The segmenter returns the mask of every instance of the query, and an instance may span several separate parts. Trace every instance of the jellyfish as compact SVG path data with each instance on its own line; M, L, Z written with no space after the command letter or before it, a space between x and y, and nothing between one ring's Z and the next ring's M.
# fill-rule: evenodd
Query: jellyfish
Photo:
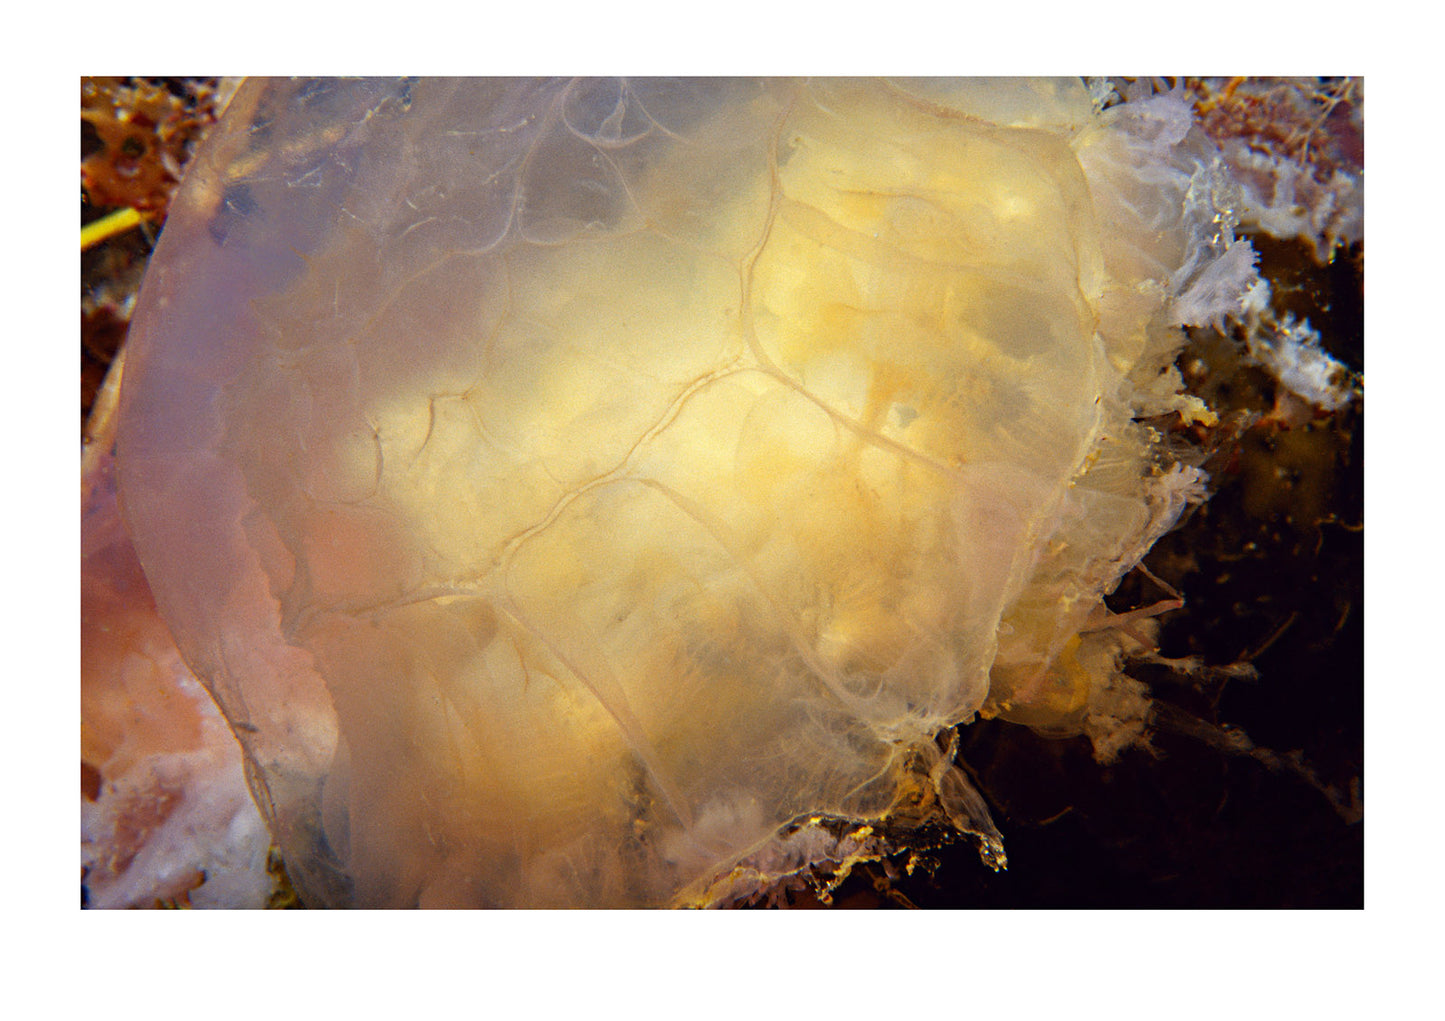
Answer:
M605 907L701 905L748 894L803 864L867 854L870 830L922 793L996 865L1003 841L942 735L982 714L1091 738L1105 755L1139 737L1147 696L1120 665L1148 616L1111 614L1103 599L1204 491L1202 470L1147 420L1213 421L1173 367L1185 327L1234 313L1255 278L1253 249L1233 234L1229 177L1180 92L1141 90L1116 104L1081 80L448 80L248 81L198 157L172 209L134 317L120 415L117 464L126 519L161 615L241 742L250 787L304 899L319 906Z

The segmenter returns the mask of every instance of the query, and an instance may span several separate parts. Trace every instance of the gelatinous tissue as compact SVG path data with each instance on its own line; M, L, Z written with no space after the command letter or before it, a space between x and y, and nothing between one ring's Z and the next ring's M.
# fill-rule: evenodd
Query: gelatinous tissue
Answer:
M261 907L267 902L267 830L247 793L240 750L206 692L187 669L155 607L117 508L110 435L93 442L83 475L81 547L81 756L82 760L81 853L84 906L96 908L144 907L162 902L201 907Z
M610 906L709 903L793 853L800 819L883 820L914 776L927 776L948 814L993 846L987 811L936 736L982 711L1060 732L1088 733L1104 755L1138 735L1144 695L1119 669L1123 639L1102 599L1203 489L1200 471L1175 459L1143 419L1172 412L1209 420L1172 368L1185 325L1233 312L1253 275L1253 252L1232 234L1227 180L1180 94L1137 95L1107 108L1081 81L415 81L248 82L198 159L171 213L133 324L118 448L125 513L163 615L243 743L252 788L302 895L315 905Z

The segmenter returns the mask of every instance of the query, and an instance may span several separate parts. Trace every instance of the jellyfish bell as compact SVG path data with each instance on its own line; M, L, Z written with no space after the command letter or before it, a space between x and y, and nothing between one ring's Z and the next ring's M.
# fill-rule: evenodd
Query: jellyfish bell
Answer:
M1235 308L1254 270L1219 201L1229 186L1179 94L1140 95L1106 109L1081 81L257 81L242 87L175 200L133 321L118 444L124 510L159 609L243 744L252 789L304 898L321 906L630 906L708 903L816 861L867 853L866 835L922 774L945 815L997 855L997 830L936 736L982 712L1121 744L1135 734L1143 693L1119 671L1128 628L1112 626L1102 599L1203 490L1199 469L1175 459L1141 417L1209 418L1172 369L1183 323L1205 322Z

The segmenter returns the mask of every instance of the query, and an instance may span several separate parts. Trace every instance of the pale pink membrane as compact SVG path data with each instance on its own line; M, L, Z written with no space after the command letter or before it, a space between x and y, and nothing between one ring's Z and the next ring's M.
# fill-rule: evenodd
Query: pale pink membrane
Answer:
M269 835L246 786L240 748L207 692L188 670L158 613L117 507L112 456L107 450L87 465L82 522L81 627L82 760L81 861L89 908L153 907L160 903L186 903L195 908L264 907L272 885L266 870Z

